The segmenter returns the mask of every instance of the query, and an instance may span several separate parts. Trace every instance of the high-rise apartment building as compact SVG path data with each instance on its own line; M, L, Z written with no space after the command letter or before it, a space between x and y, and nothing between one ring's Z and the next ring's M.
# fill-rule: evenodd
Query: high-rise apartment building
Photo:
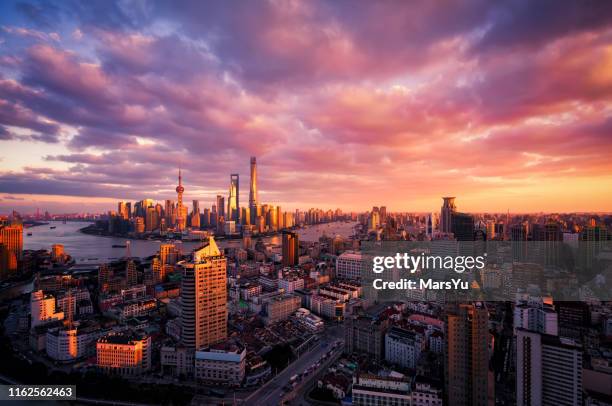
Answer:
M489 406L489 400L494 397L488 391L494 387L489 384L488 318L488 313L484 303L478 302L471 304L452 304L447 311L445 358L445 377L447 404L451 406Z
M181 338L184 345L189 348L196 349L219 342L227 338L227 265L226 258L220 250L211 236L208 245L193 252L191 261L179 263L183 270L183 274L181 290Z
M299 265L299 241L298 234L288 231L283 231L282 236L282 264L289 267Z
M516 401L519 406L535 405L550 406L569 406L582 404L582 350L573 341L555 336L519 329L517 333L516 346Z

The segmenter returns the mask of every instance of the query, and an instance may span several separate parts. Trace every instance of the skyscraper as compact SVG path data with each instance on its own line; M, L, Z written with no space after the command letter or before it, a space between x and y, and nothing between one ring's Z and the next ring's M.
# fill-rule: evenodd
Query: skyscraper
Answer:
M195 213L200 213L199 202L198 200L193 200L192 205L192 212Z
M223 196L219 195L217 195L216 200L216 214L215 221L217 224L220 217L226 218L225 217L225 200Z
M426 234L428 237L432 237L433 236L434 226L434 217L433 213L431 213L426 216Z
M239 174L230 174L230 183L228 205L228 211L227 215L229 220L234 220L237 224L239 221L240 214L239 207L240 209L239 200Z
M549 406L566 405L582 405L582 360L583 356L581 348L570 340L551 335L519 329L517 333L516 344L517 348L516 355L516 398L518 406L537 405Z
M441 208L440 223L440 231L444 233L450 233L452 228L452 214L456 211L456 207L454 201L456 197L443 197L444 202Z
M282 236L282 262L284 266L293 266L298 265L299 261L299 241L297 233L295 233L288 231L283 231Z
M146 208L145 227L146 232L151 232L157 229L158 227L159 219L156 211L154 207L150 206Z
M118 204L118 215L125 220L128 220L130 216L129 210L128 206L126 202L120 201Z
M474 218L470 215L465 213L453 212L451 215L451 228L450 232L453 233L455 238L459 241L474 241L474 233L475 229L474 222Z
M200 216L199 201L197 200L193 200L192 211L190 218L190 224L192 228L199 229L201 225L200 222Z
M488 377L489 373L488 338L488 312L483 303L478 302L471 304L455 304L448 309L445 339L446 343L445 354L445 380L448 406L488 406L488 400L493 397L489 395Z
M210 237L208 245L193 252L191 261L179 263L183 270L183 275L181 289L181 339L187 348L196 349L225 340L227 336L227 292L226 288L227 278L226 270L227 266L226 258L219 249L214 239Z
M179 167L179 174L178 178L179 182L178 186L176 187L177 197L177 222L176 227L179 232L185 230L186 222L186 218L187 210L183 203L182 199L184 191L184 188L182 184L182 177L181 170Z
M249 203L249 207L252 213L254 211L254 207L258 204L257 179L256 157L252 156L250 160L250 184Z
M23 246L23 226L21 223L7 224L0 224L0 279L7 276L9 271L16 271L18 267L18 261L22 258Z
M174 227L175 225L176 216L174 202L171 200L165 200L164 215L165 213L166 223L168 227Z

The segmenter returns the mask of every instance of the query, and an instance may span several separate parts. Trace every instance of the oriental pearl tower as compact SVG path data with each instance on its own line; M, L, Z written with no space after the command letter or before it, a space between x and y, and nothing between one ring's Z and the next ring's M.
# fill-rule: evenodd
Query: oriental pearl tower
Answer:
M183 197L184 188L182 185L182 178L181 169L179 168L178 182L178 186L176 188L178 204L177 205L177 230L181 232L185 229L186 216L185 215L185 207L183 206L182 195Z

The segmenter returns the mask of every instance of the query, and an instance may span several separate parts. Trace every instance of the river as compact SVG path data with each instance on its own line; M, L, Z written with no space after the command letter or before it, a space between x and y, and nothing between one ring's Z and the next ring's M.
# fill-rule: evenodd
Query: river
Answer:
M112 245L124 245L126 240L122 238L97 236L79 232L79 229L91 224L87 222L71 222L63 223L59 221L52 221L47 225L43 225L30 228L24 230L24 249L29 250L45 249L50 250L52 244L58 243L64 245L65 252L73 257L77 263L100 263L125 256L126 248L113 248ZM325 224L320 224L297 230L301 241L317 241L320 236L324 234L331 236L339 235L345 237L352 236L355 222L336 222ZM131 256L146 257L154 254L158 251L160 242L152 240L130 240ZM218 245L223 248L240 246L242 240L221 240ZM183 246L183 252L188 252L201 244L197 242L187 242L177 242ZM267 243L281 244L281 236L277 236L263 238ZM57 227L51 230L51 226ZM32 233L31 237L26 233Z

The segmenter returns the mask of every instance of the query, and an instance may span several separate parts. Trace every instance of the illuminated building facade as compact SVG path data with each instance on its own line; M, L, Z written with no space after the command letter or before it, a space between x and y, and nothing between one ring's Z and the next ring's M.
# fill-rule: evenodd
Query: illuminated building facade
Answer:
M18 270L18 261L22 259L23 245L23 224L0 224L0 280L9 275L9 273Z
M99 339L96 344L96 356L98 368L105 373L123 375L121 376L138 375L149 370L151 366L151 340L150 336L130 332L126 333L113 333Z
M488 312L483 303L478 302L473 304L457 304L449 308L447 313L445 357L446 385L449 405L461 405L488 406L491 398L489 385Z
M443 206L441 207L440 220L440 231L444 233L448 233L452 232L452 216L454 212L455 214L456 209L455 202L454 204L455 197L443 197Z
M230 174L230 183L228 203L228 208L227 215L229 219L238 223L240 219L239 190L239 174Z
M191 261L178 262L183 271L181 290L181 338L184 345L189 348L196 349L222 341L227 338L227 262L225 257L219 249L214 239L210 237L208 245L193 252Z
M299 242L298 235L299 234L287 231L283 231L282 236L282 264L285 266L294 266L298 265L299 261Z
M31 292L30 306L31 314L31 323L32 327L36 327L38 325L44 324L55 321L64 319L64 313L56 311L56 301L54 295L46 294L41 290Z

